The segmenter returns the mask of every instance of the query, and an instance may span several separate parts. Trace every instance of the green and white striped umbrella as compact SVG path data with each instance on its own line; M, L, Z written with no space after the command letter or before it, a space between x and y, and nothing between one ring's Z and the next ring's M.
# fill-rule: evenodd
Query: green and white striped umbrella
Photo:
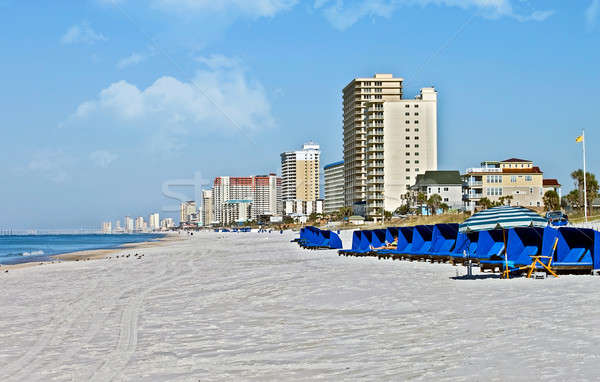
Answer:
M531 210L523 207L515 206L501 206L484 210L475 214L469 218L459 226L459 232L467 232L489 230L502 228L507 229L518 227L544 227L548 224L548 220Z

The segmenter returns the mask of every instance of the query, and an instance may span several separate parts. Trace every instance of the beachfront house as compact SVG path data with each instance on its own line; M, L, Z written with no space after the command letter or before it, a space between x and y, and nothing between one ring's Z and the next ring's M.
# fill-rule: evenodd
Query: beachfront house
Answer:
M422 208L421 213L427 215L429 212L426 206L418 205L416 197L418 193L423 193L428 200L432 195L436 194L441 197L441 202L447 205L451 209L459 210L464 209L463 192L464 183L459 171L427 171L423 174L417 175L415 184L410 187L410 198L411 208ZM436 212L441 214L441 210Z

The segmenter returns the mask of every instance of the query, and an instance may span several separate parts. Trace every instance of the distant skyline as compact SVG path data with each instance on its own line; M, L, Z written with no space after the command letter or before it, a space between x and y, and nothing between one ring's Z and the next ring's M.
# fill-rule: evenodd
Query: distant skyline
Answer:
M581 166L581 146L574 139L586 128L588 171L600 174L600 155L593 149L600 140L598 121L600 0L567 3L556 0L361 0L264 0L255 2L235 0L85 0L78 2L31 2L0 0L0 29L4 54L0 66L3 72L0 159L3 180L0 189L0 228L25 229L99 227L101 222L157 212L166 218L178 215L160 210L178 203L163 196L163 184L197 177L205 180L208 188L215 176L245 176L280 172L280 152L297 149L309 139L321 144L322 166L342 159L342 90L353 78L388 72L405 79L404 97L413 98L421 87L434 86L438 92L438 168L464 170L484 160L500 160L515 157L531 160L550 178L559 178L565 195L573 186L569 173ZM190 200L195 197L189 188L183 191Z

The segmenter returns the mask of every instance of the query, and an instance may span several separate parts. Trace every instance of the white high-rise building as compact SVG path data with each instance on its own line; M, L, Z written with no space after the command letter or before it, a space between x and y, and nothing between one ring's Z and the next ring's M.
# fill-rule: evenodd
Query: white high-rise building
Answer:
M160 225L161 229L167 229L171 228L175 226L173 218L166 218L162 220L161 221Z
M437 91L432 87L421 89L420 94L413 99L388 100L373 102L365 102L365 115L364 126L366 130L365 166L366 174L365 191L366 215L373 218L382 216L383 211L393 211L405 202L403 198L415 182L418 175L430 170L437 170Z
M281 198L281 179L274 174L246 177L230 177L228 176L215 178L212 192L213 204L214 222L225 224L226 221L230 222L231 219L225 219L225 207L228 201L237 201L242 200L246 206L248 200L251 202L250 219L255 220L262 215L268 215L275 216L280 214Z
M149 219L148 224L149 228L153 231L161 229L160 228L160 220L159 213L154 213L149 215Z
M323 209L325 213L330 214L338 211L345 205L344 194L344 161L340 161L324 166L324 187L325 201Z
M144 231L146 227L146 224L143 217L140 216L135 219L135 230L138 231Z
M351 207L356 203L362 203L366 202L367 164L367 132L365 120L365 110L368 102L374 103L373 108L382 106L384 101L397 101L402 99L402 92L403 78L395 78L390 74L376 74L371 78L354 78L343 90L343 145L345 181L345 205Z
M281 153L282 189L282 202L295 200L306 201L314 201L319 199L320 193L320 146L312 141L304 144L301 150L287 152Z
M187 201L180 204L180 224L188 223L191 222L194 217L194 215L197 211L196 206L196 202L194 201Z
M112 224L109 220L109 222L103 222L102 225L102 233L107 234L111 234L112 232Z
M211 225L214 219L213 208L213 190L202 190L202 205L201 209L202 213L202 222L203 226L207 226Z
M134 221L130 216L126 216L124 220L125 224L125 228L124 226L126 232L130 233L134 231Z

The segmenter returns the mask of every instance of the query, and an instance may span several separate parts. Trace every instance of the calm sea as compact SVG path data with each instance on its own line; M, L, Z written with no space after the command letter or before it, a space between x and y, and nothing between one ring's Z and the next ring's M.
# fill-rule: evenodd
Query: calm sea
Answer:
M74 234L72 235L22 235L0 236L0 264L14 264L49 260L51 255L54 255L84 250L105 249L117 248L123 244L157 240L165 235L161 234L122 234L118 235L88 234L82 235Z

